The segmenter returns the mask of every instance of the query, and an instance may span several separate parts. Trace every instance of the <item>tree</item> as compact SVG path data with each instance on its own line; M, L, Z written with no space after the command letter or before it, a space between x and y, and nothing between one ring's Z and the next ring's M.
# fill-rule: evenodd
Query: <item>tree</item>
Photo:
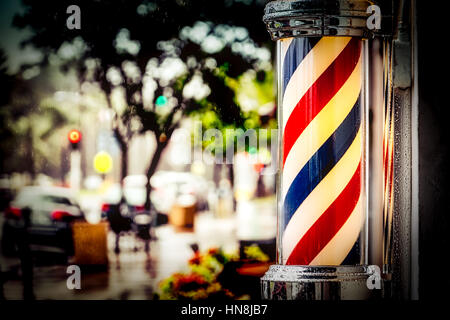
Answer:
M6 64L7 58L3 50L0 50L0 85L3 89L3 93L0 97L0 148L1 152L0 163L0 169L2 173L6 171L5 164L5 156L8 152L12 146L11 143L13 139L13 133L9 129L7 125L8 121L8 115L7 111L4 107L9 101L9 94L12 88L13 84L13 77L7 74L7 66Z
M16 75L8 75L5 67L1 68L2 87L5 88L1 103L1 140L2 160L1 169L3 173L22 172L28 172L33 179L37 172L49 173L58 170L60 158L54 156L55 151L61 148L58 137L58 130L64 127L69 121L69 116L58 107L55 101L50 98L55 89L47 80L49 73L43 72L29 79L31 69L24 65L22 70Z
M109 107L114 110L113 92L121 92L125 106L122 113L115 111L113 129L122 151L125 162L128 142L136 134L153 131L156 141L156 149L147 171L147 178L151 177L155 171L161 155L183 115L189 115L195 110L214 110L222 121L242 127L245 117L236 101L234 89L230 87L227 78L237 78L250 68L254 67L255 59L233 49L232 42L228 42L218 51L208 50L207 36L218 30L210 28L205 32L204 23L200 25L200 42L198 33L189 39L182 34L182 26L193 26L197 20L213 21L215 25L237 25L243 39L235 39L239 44L258 48L261 43L268 42L266 31L261 21L263 1L208 1L204 0L190 1L144 1L130 0L93 2L80 0L81 16L81 30L72 30L65 28L66 8L71 4L67 1L59 1L50 5L23 0L26 10L24 14L16 16L14 24L22 28L29 27L36 32L23 44L31 44L45 53L41 65L51 63L57 53L63 56L60 62L63 69L76 68L80 83L89 82L97 84L104 93ZM153 76L153 82L146 75L152 70L179 59L187 66L186 72L167 80L162 74ZM183 95L184 88L200 74L210 89L209 97L200 99ZM159 111L157 99L171 98L174 103L166 112ZM146 79L153 83L153 92L150 101L145 102ZM126 175L126 162L122 163L122 178ZM255 9L259 9L258 20L260 24L255 24ZM223 40L227 37L222 27ZM150 181L146 187L150 192ZM215 67L209 64L215 60ZM168 91L172 97L165 97ZM148 197L146 206L150 206Z

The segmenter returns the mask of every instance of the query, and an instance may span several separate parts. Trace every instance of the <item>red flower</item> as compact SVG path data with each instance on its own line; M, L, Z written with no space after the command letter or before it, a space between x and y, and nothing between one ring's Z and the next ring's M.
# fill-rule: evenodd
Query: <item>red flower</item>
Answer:
M208 250L208 254L210 255L214 255L213 256L219 253L219 250L216 248L211 248Z
M202 258L199 252L195 252L194 256L189 260L189 264L198 265L201 263Z
M174 283L174 290L177 291L181 291L186 292L200 289L201 288L206 288L208 285L207 281L205 281L205 279L199 275L195 274L190 274L188 275L177 275L176 280Z

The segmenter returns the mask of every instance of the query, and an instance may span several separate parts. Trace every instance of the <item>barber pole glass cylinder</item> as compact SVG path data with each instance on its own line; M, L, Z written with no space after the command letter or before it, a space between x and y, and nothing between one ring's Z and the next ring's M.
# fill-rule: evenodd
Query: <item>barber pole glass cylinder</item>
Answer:
M280 208L279 240L280 246L279 263L289 265L335 265L364 263L364 233L366 204L365 189L365 113L363 86L364 59L363 54L363 40L355 37L306 37L282 39L278 43L279 71L281 75L279 95L279 126L282 132L279 196Z
M383 129L374 137L369 115L376 115L376 122L384 126L384 117L380 117L372 109L383 110L384 97L377 92L375 100L368 92L375 79L382 81L373 87L384 88L384 67L379 68L381 77L371 77L369 71L376 68L371 60L373 46L371 41L377 34L377 30L369 30L367 21L373 2L361 0L300 0L271 2L266 7L264 19L272 39L276 41L277 68L279 144L279 154L277 194L278 214L277 247L277 265L272 267L262 279L262 298L278 299L365 299L372 295L370 281L375 278L380 281L379 271L383 260L383 189L376 190L378 197L370 198L369 186L375 185L368 175L384 176L382 143L369 143L369 138L380 142L383 138ZM368 166L373 162L378 164L374 173ZM379 222L372 227L368 222L373 220ZM378 266L369 266L375 260Z

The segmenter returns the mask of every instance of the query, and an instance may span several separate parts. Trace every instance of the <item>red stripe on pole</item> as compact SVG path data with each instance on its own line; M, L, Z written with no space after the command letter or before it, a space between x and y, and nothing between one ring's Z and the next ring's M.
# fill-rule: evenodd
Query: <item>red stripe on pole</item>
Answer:
M283 162L283 166L290 151L295 142L307 126L326 105L339 90L347 80L356 66L361 52L360 40L356 38L352 38L345 48L333 62L309 89L303 96L294 108L287 121L283 137L284 149Z
M361 168L360 163L348 184L342 192L298 242L285 264L292 265L309 265L313 260L338 232L350 216L356 205L360 196L361 188Z

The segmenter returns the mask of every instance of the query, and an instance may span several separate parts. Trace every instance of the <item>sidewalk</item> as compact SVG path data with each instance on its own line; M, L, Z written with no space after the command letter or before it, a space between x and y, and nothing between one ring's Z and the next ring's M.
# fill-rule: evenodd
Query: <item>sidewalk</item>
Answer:
M115 236L111 231L108 235L108 254L110 263L107 271L87 273L82 273L81 278L82 289L78 290L68 290L66 284L68 273L66 275L67 265L34 266L34 294L38 300L47 299L152 299L159 280L174 272L181 271L187 267L187 262L193 252L188 245L195 241L193 233L174 233L172 226L163 226L155 229L158 241L152 242L149 256L143 251L143 244L138 241L131 235L123 235L120 242L121 251L119 255L114 254L113 249ZM22 299L22 285L19 273L4 284L5 299ZM14 258L2 258L2 268L20 270L19 260ZM135 244L140 250L135 252Z
M194 255L190 245L194 243L199 244L201 250L221 246L228 250L237 250L237 243L234 236L233 220L226 219L218 220L213 218L211 214L199 214L196 219L196 229L190 231L179 231L169 224L155 228L156 241L151 242L149 256L144 251L144 244L132 235L125 235L121 237L120 244L121 252L118 256L114 252L115 233L108 232L108 249L109 267L107 271L87 273L82 271L80 290L69 290L66 285L67 275L67 265L34 266L34 294L38 300L47 299L152 299L154 294L158 289L158 282L176 272L182 272L187 270L187 262ZM20 277L20 263L17 258L2 259L2 268L16 271L17 276L7 281L4 285L5 299L22 299L22 285ZM139 251L134 251L136 246Z

